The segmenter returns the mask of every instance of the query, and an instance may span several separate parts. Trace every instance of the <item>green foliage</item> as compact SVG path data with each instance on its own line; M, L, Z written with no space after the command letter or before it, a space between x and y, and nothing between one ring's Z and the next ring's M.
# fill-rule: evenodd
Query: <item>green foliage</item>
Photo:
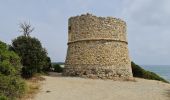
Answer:
M0 75L0 91L1 89L0 94L2 94L6 96L10 99L12 100L16 98L22 96L20 95L24 94L25 90L25 83L20 77L14 76L8 75L10 76L5 76L1 74Z
M25 84L23 80L21 79L20 75L20 71L21 67L20 60L19 56L12 51L7 50L9 49L7 45L4 43L0 41L0 100L13 100L18 97L22 95L24 93L25 89Z
M53 64L54 72L63 72L63 68L58 64Z
M21 62L23 65L22 71L22 75L27 78L32 77L35 73L39 73L44 70L48 68L50 66L51 62L48 57L47 54L46 50L43 48L39 40L35 38L33 38L29 36L20 36L18 37L12 41L12 45L13 49L21 58Z
M20 59L19 56L12 51L10 51L8 50L8 46L4 43L0 41L0 73L1 73L5 75L15 75L19 74L19 73L21 69Z
M47 57L46 60L46 66L44 66L43 71L50 71L52 67L52 65L50 57Z
M0 94L0 100L7 100L9 99L5 96Z
M132 70L134 78L135 77L143 78L148 79L162 81L168 83L170 83L155 73L153 72L147 71L142 68L138 65L137 65L133 62L131 62Z
M0 70L1 74L7 75L16 74L16 70L15 69L11 64L9 61L5 60L6 61L2 61L0 64Z

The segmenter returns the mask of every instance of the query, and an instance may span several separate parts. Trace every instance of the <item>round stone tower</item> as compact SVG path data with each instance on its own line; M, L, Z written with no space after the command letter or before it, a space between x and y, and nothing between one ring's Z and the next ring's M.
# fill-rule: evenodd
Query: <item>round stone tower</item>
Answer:
M132 76L131 62L129 58L127 42L126 35L126 23L123 21L119 19L110 17L97 17L90 14L86 14L86 15L77 16L69 18L68 31L69 29L68 34L69 35L68 40L68 49L65 64L64 75L72 76L76 76L93 78L114 79L130 79L134 76Z

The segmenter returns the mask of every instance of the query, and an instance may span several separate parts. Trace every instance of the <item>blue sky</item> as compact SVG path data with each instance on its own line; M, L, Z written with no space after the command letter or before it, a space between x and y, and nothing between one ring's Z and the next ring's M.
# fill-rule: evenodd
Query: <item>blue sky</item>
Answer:
M156 65L157 64L161 65L161 64L165 65L170 64L170 44L169 46L170 40L170 0L0 0L0 40L10 44L12 39L22 34L19 31L19 23L26 21L26 22L30 22L33 27L35 27L35 31L30 35L36 37L41 41L43 46L47 49L49 55L53 61L57 62L66 60L65 59L67 47L67 38L68 31L67 33L68 17L84 14L88 12L98 16L109 16L121 18L127 22L127 29L129 46L129 50L131 59L138 64L152 64Z

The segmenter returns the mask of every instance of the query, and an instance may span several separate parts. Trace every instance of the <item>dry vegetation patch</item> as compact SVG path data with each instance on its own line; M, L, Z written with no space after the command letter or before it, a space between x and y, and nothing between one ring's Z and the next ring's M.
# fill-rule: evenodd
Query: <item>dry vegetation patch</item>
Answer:
M35 94L39 92L41 84L41 81L44 81L46 79L40 76L36 76L34 77L30 78L32 79L25 80L27 85L27 89L26 94L20 99L23 100L29 100L33 98Z

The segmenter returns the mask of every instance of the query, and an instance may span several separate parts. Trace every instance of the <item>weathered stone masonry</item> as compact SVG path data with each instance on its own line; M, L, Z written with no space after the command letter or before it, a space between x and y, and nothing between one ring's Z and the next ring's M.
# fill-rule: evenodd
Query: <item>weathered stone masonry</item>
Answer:
M109 17L103 18L105 17L97 17L90 14L86 14L86 15L77 16L69 18L69 32L68 45L68 49L65 64L64 75L75 76L94 78L115 79L127 79L132 78L132 73L130 59L129 59L127 43L126 36L126 23L120 19Z

